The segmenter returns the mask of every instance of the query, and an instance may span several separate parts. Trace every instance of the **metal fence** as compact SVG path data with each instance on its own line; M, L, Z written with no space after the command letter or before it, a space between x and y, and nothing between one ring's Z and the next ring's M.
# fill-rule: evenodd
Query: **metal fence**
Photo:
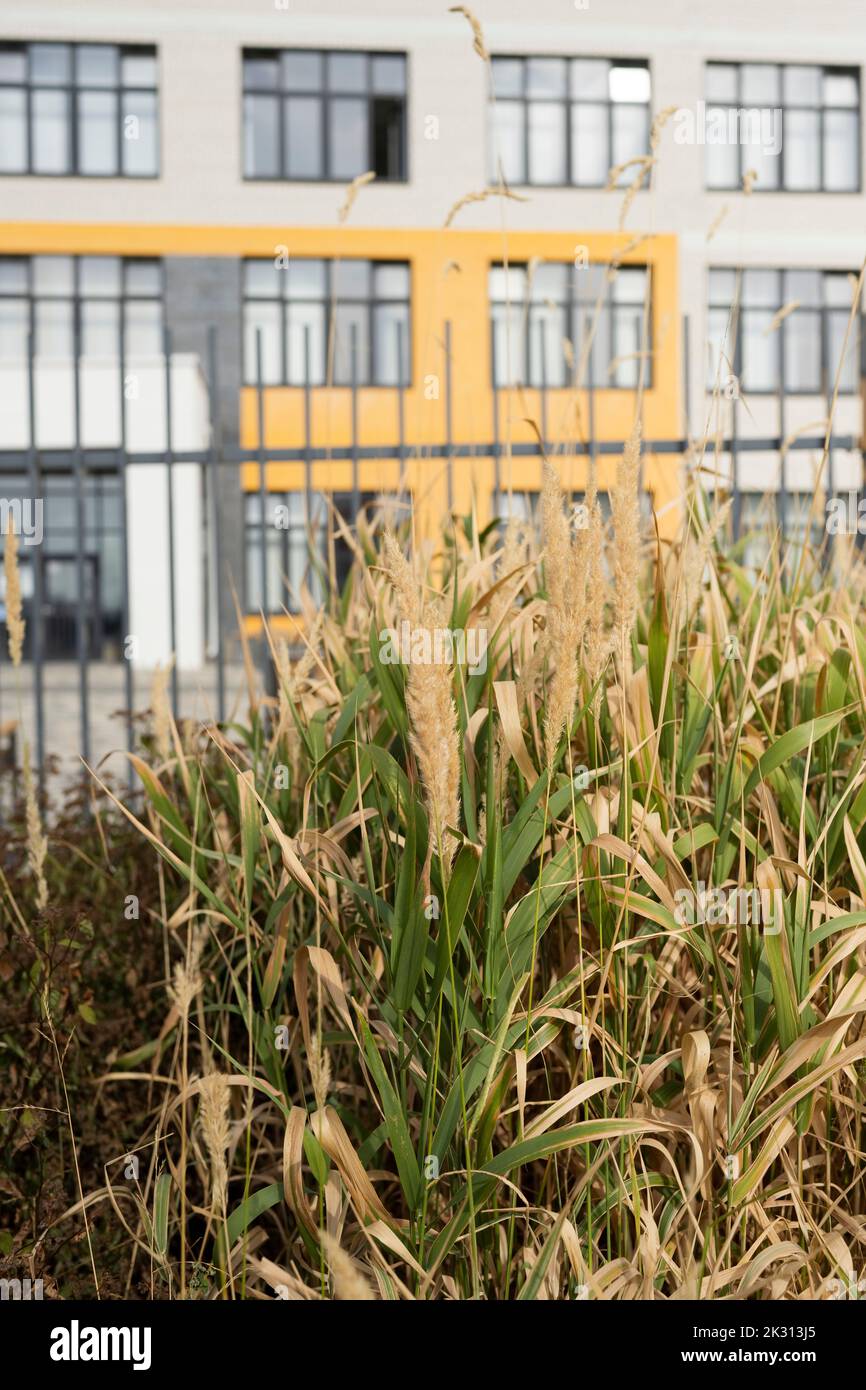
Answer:
M494 359L492 436L472 442L453 438L452 324L445 323L443 344L444 388L441 437L418 446L406 442L406 382L393 386L396 443L384 445L359 442L357 344L352 328L350 400L351 438L345 446L320 445L312 438L313 394L330 388L311 384L309 328L305 332L306 381L303 385L303 440L294 447L269 447L265 429L266 385L263 372L261 330L257 330L254 394L258 444L250 449L220 438L217 330L208 329L206 360L201 364L207 393L208 441L203 451L175 449L175 389L172 377L172 335L165 330L162 357L165 448L130 451L127 426L126 365L122 349L117 363L119 387L119 437L115 448L88 448L82 434L82 352L77 328L72 362L72 437L69 449L40 449L36 397L37 366L31 336L26 367L29 446L22 450L0 446L0 471L15 476L33 499L42 497L45 480L59 476L68 479L73 506L72 551L64 561L75 572L74 602L64 615L49 610L46 600L44 545L35 545L32 560L33 591L26 603L28 690L32 706L33 760L42 774L46 752L46 670L63 641L62 621L71 635L76 686L78 751L88 761L92 750L91 675L94 664L94 636L102 619L86 544L86 487L95 477L116 479L120 538L120 634L128 634L130 618L128 471L131 465L162 465L165 471L165 514L167 530L168 648L177 650L178 598L175 569L177 521L173 471L179 464L200 464L204 480L205 512L209 533L206 554L217 592L227 578L224 561L225 527L233 523L218 503L215 482L219 470L257 464L260 505L261 594L268 596L267 537L268 464L298 462L304 465L305 515L309 521L317 462L348 461L351 465L351 516L356 516L361 502L360 465L363 460L397 460L402 468L414 457L444 463L449 505L453 504L453 471L458 460L492 459L497 494L503 458L541 458L548 453L595 459L622 454L623 442L596 437L596 391L591 363L586 387L587 421L586 437L554 441L549 437L549 405L552 389L547 384L542 336L540 388L536 388L540 409L537 440L514 442L502 437L502 398L508 387L498 385ZM711 444L731 458L734 532L739 533L741 492L738 460L746 452L770 452L780 456L779 516L784 525L788 452L829 448L828 486L832 489L832 451L859 449L860 441L849 435L786 437L786 393L783 385L778 395L778 432L771 437L740 434L735 400L731 435ZM215 716L226 719L228 650L239 634L229 630L220 600L210 610L215 621L210 643ZM687 319L683 324L682 433L676 438L644 440L644 454L681 457L690 447L688 376L689 332ZM136 694L132 661L120 658L126 748L134 748ZM180 712L180 676L176 663L171 671L171 699L176 714ZM396 362L403 364L403 339L398 336ZM246 517L236 519L247 535Z

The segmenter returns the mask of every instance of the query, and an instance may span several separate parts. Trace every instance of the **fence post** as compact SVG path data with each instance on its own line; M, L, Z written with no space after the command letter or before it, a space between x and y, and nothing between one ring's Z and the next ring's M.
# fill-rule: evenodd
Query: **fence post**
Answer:
M125 324L121 323L120 332L119 382L120 440L118 460L118 468L121 520L122 554L121 567L121 617L124 670L124 684L126 708L126 734L128 751L132 751L134 740L133 718L134 690L132 652L126 652L126 642L130 635L129 548L128 526L129 522L127 490L128 477L126 388ZM130 789L135 788L135 773L130 761L127 772Z
M358 433L357 416L358 394L357 345L357 325L352 324L350 332L351 380L351 452L352 474L352 507L353 513L352 524L357 526L357 518L360 507L359 471L358 458Z
M218 416L217 338L215 325L210 325L207 335L210 432L208 458L209 490L213 504L215 591L215 602L217 625L217 711L219 723L223 723L225 719L225 670L221 594L222 572L222 523L218 481L218 464L217 453L219 425Z
M74 440L73 460L75 495L77 540L76 549L76 576L78 603L76 620L77 657L78 663L81 754L86 762L90 762L90 733L86 612L85 567L86 527L81 430L81 347L79 314L74 315L73 340L73 406Z
M451 321L446 319L444 327L445 380L446 432L447 454L447 499L449 514L453 508L453 443L452 408L451 351Z
M173 482L173 406L171 371L172 338L170 329L164 326L163 335L165 386L165 451L168 539L170 644L172 656L171 679L173 713L176 720L178 716L178 668L177 635L174 505Z
M31 650L34 669L33 682L35 713L36 751L40 792L44 790L44 761L45 755L44 722L44 667L43 663L44 579L42 548L44 544L44 502L43 498L43 533L39 543L34 547L32 560L34 585L33 614L31 630ZM35 508L38 494L41 490L41 478L36 436L37 427L35 395L35 365L34 336L31 330L28 334L28 408L29 428L28 477Z

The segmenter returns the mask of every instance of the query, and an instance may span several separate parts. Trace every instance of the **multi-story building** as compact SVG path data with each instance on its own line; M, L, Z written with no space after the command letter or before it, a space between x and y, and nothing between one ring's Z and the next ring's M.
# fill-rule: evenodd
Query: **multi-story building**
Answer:
M420 525L432 526L449 504L486 520L530 502L541 481L537 429L575 494L585 490L591 453L604 492L642 392L645 484L663 531L671 528L682 483L682 455L650 444L712 434L746 439L822 431L849 322L853 283L864 257L861 70L866 14L856 0L835 0L831 25L815 9L731 0L721 11L669 0L650 7L628 0L477 0L489 62L477 50L467 20L436 0L261 0L155 0L123 7L94 0L83 10L44 0L0 10L0 466L7 498L27 489L36 449L46 496L45 572L61 598L79 594L70 532L84 516L89 582L100 587L98 644L148 630L139 659L164 655L166 526L171 515L179 615L174 645L189 665L200 660L215 602L231 613L230 576L249 615L285 604L284 576L315 589L306 560L308 509L317 525L328 497L342 513L383 492L411 493ZM745 518L782 485L792 525L814 483L814 456L743 448L736 456L708 451L708 477L733 488ZM857 321L839 377L836 430L861 435ZM213 466L214 489L203 500L196 460L262 448L287 458ZM169 508L165 463L134 463L123 487L115 454L122 431L128 450L176 455ZM859 453L835 451L833 485L859 486ZM225 570L215 583L211 542L218 522ZM166 331L171 355L172 419L165 420ZM35 358L33 391L21 364ZM668 110L652 144L653 115ZM643 187L627 192L643 166Z

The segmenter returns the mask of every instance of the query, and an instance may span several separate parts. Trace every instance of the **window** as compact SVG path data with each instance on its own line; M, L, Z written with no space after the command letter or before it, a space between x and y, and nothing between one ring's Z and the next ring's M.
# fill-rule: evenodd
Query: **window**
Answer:
M267 555L267 612L299 611L299 594L304 583L318 603L323 599L322 579L327 573L327 532L329 513L326 497L320 492L311 492L309 500L309 528L307 520L307 500L304 492L270 493L266 497L264 539ZM254 614L262 609L262 575L261 550L263 538L261 494L251 492L245 496L246 560L246 609ZM353 555L344 538L337 533L334 540L337 589L341 591L351 568ZM353 495L349 493L330 494L330 502L349 525L353 524ZM374 493L360 493L361 507L366 507L377 500Z
M498 386L521 383L536 387L563 387L574 380L569 358L580 364L584 352L592 366L582 372L578 385L589 382L598 387L632 388L638 386L643 351L647 353L643 384L650 385L650 335L648 323L647 342L643 342L647 267L622 267L611 279L606 267L595 265L577 268L569 263L544 262L531 275L525 265L493 266L489 273L492 325L493 381ZM591 353L587 342L592 331Z
M72 358L77 340L82 357L116 358L120 354L121 334L126 357L162 353L162 264L157 260L103 256L36 256L32 257L0 257L0 360L23 360L28 354L28 335L32 332L34 354L40 358Z
M554 57L498 57L492 59L492 98L490 108L490 182L497 183L500 174L509 185L604 187L612 167L648 153L650 118L650 78L648 62ZM631 182L634 169L624 172L619 182Z
M130 47L107 44L9 43L0 43L0 174L155 177L158 173L156 49L149 47Z
M858 68L752 63L740 64L708 63L706 69L706 179L708 189L734 189L740 187L747 171L754 170L758 176L754 191L808 191L851 192L860 190L860 81Z
M736 269L710 270L708 389L714 389L718 381L723 387L731 374L736 377L744 391L754 393L778 391L783 386L788 393L823 394L833 387L842 358L856 276L840 271L754 269L742 270L739 289L739 309L731 310L738 296ZM858 386L859 314L852 325L840 377L840 391L853 392ZM776 316L783 307L789 311L775 327Z
M401 53L330 52L309 50L245 50L243 58L244 118L244 174L246 178L346 182L372 170L380 180L401 181L406 178L406 55Z
M354 377L358 385L391 386L410 383L410 335L409 268L405 262L375 262L359 259L332 260L295 258L284 268L271 259L244 262L244 375L247 383L257 382L257 344L259 332L262 352L262 379L265 384L304 385L309 355L309 384L352 385L354 344Z

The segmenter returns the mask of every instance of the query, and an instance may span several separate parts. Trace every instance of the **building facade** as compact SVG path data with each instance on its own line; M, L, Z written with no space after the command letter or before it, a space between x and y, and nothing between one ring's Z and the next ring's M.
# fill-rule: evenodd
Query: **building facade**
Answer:
M177 640L193 665L207 652L218 603L231 616L231 579L248 614L297 606L302 583L316 596L306 556L308 522L323 529L328 498L343 515L381 494L411 495L419 527L433 528L449 504L482 520L530 506L540 484L539 433L576 496L586 488L591 454L605 492L642 392L644 483L664 533L672 529L682 485L682 454L652 450L652 441L814 434L838 383L835 429L860 439L859 314L849 326L853 284L864 257L861 69L866 13L854 0L836 0L832 26L811 9L736 0L717 12L670 0L649 9L633 0L536 0L530 16L516 0L476 4L490 61L477 53L466 18L431 0L279 0L253 7L238 0L159 0L123 7L95 0L82 10L42 0L0 11L0 464L9 496L37 453L44 464L48 537L61 534L68 478L86 451L87 546L105 632L121 639L142 580L116 539L160 531L167 480L159 462L117 510L117 400L129 395L128 448L158 451L154 430L183 461L171 470L174 564L185 585ZM783 488L789 525L796 525L814 488L815 457L744 448L736 457L709 446L708 482L733 489L746 522ZM860 487L860 453L834 451L832 486ZM156 387L168 349L176 394L168 423ZM20 366L32 355L39 399L28 408ZM73 583L62 539L53 573L60 592ZM207 491L194 480L213 453L239 462L209 470ZM83 379L69 388L68 364L80 352ZM213 575L213 534L219 527L222 575ZM165 641L145 644L146 661L166 656ZM128 569L129 601L122 603L119 567ZM257 449L288 456L261 464Z

